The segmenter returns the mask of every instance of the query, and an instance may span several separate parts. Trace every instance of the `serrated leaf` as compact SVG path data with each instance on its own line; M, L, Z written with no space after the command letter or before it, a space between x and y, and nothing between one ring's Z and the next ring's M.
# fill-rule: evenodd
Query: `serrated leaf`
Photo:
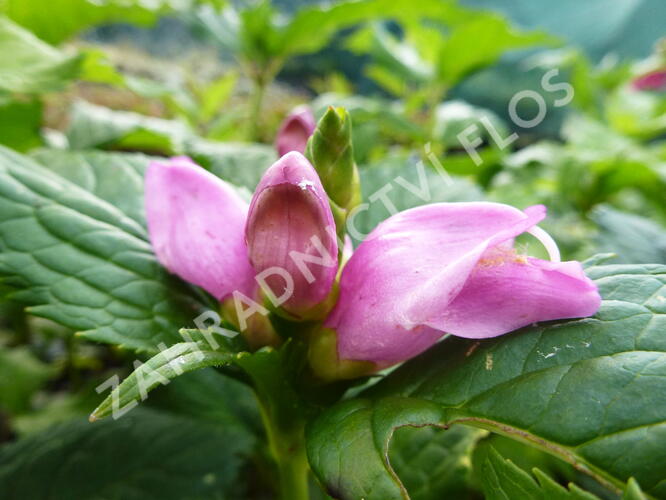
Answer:
M135 369L121 384L114 388L109 395L93 412L90 417L91 422L130 409L140 402L146 399L148 392L160 385L166 385L171 380L183 374L205 367L224 365L232 361L236 354L229 342L219 337L215 341L215 345L198 335L194 335L195 330L184 330L184 336L190 341L175 344L149 359L146 363L140 364Z
M5 283L14 288L12 298L29 306L32 314L45 317L78 331L89 339L121 345L133 349L155 352L160 341L169 345L178 340L177 330L190 324L204 307L206 301L195 296L190 288L166 272L155 259L144 228L116 208L25 157L0 147L0 273L6 277Z
M144 172L152 158L141 154L117 153L111 153L96 151L77 151L46 149L40 149L32 152L30 156L46 168L114 206L141 225L145 227L145 221L143 201L143 186Z
M534 474L538 480L538 483L526 472L514 464L510 460L506 460L491 446L483 466L483 490L486 500L503 500L517 498L524 500L540 500L546 498L550 500L599 500L597 496L584 491L572 483L568 490L558 484L538 469L534 469Z
M448 429L441 429L433 427L403 427L396 429L390 444L390 463L407 490L412 500L437 500L445 498L465 498L470 497L472 477L471 454L477 443L488 432L459 424Z
M652 265L588 267L587 272L596 282L604 299L599 313L591 318L554 322L528 327L502 337L479 342L451 337L391 373L364 395L370 399L350 400L324 413L310 428L308 450L313 469L329 490L340 498L403 498L400 484L387 467L383 447L392 429L405 423L466 424L486 429L523 441L565 460L618 493L630 477L634 476L648 495L666 499L666 372L666 266ZM362 457L366 467L354 467L355 456ZM397 410L386 411L397 401L404 402Z
M240 479L243 457L251 453L255 443L253 436L236 428L229 430L195 419L139 408L119 420L108 420L93 424L82 420L56 426L15 443L0 448L0 497L7 500L49 498L55 500L90 500L103 498L111 500L184 499L246 498L245 483Z
M78 74L81 61L78 56L68 56L37 38L30 32L15 24L4 16L0 15L0 53L6 55L0 59L0 91L24 93L42 93L61 89L64 85Z

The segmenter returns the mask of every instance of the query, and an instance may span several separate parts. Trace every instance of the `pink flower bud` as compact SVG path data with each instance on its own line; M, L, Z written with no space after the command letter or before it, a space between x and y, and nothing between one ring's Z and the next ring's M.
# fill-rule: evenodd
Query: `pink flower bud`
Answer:
M323 326L337 333L337 358L342 361L370 361L377 367L386 367L410 358L429 348L445 333L467 338L481 339L498 336L535 322L588 316L595 313L600 305L600 297L594 283L586 277L579 262L561 262L554 242L535 225L545 217L545 206L535 206L522 211L504 204L479 202L475 203L442 203L418 207L398 214L381 223L356 250L342 271L339 301ZM519 254L513 247L513 238L525 232L530 232L542 240L555 262L541 260Z
M304 153L308 139L312 134L316 127L315 117L309 107L303 105L295 108L282 123L276 137L276 148L280 157L291 151L296 151L300 153Z
M244 232L248 206L227 183L193 163L189 158L180 157L169 160L152 162L147 169L145 180L145 206L149 236L159 262L169 270L187 281L203 288L220 300L237 290L247 294L256 287L253 280L254 272L249 262Z
M637 90L659 90L666 87L666 69L651 72L634 79L632 83L633 88Z
M267 170L256 190L250 206L245 234L251 262L257 273L257 280L273 303L297 318L308 317L308 312L327 298L331 291L338 268L338 250L333 217L326 194L314 168L301 153L292 152L285 155Z

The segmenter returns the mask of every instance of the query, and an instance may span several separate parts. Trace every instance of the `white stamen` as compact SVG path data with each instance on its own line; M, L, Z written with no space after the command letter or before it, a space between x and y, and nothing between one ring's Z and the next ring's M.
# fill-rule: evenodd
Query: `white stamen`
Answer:
M537 226L534 226L526 232L532 235L538 240L539 240L546 250L552 262L560 262L561 258L558 246L551 236L544 230Z
M298 184L298 185L302 190L306 190L311 187L314 188L314 183L311 181L304 179L302 179Z

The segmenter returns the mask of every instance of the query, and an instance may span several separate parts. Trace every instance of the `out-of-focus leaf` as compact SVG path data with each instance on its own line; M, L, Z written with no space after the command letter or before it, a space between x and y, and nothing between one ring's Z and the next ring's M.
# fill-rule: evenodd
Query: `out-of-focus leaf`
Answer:
M643 139L650 139L658 136L666 132L666 95L654 92L643 92L631 89L627 87L621 87L608 98L606 105L606 116L611 127L623 134Z
M402 154L393 156L375 164L366 166L360 169L361 185L364 202L350 215L347 224L353 238L359 240L358 236L366 235L381 222L395 212L404 210L429 203L448 201L477 201L483 199L483 194L477 186L465 179L451 177L447 171L440 169L440 166L446 167L446 162L436 168L426 156L422 161L415 157ZM387 198L388 202L383 201L382 198Z
M0 13L6 15L20 25L33 32L43 40L56 44L68 39L88 28L102 23L121 22L147 25L156 21L159 16L175 10L183 10L195 3L189 0L50 0L46 2L39 0L3 0L0 4Z
M152 157L139 154L119 153L112 153L97 151L77 151L46 149L40 149L31 153L31 157L53 172L109 203L140 224L145 227L145 222L143 198L143 180L145 170Z
M33 34L17 25L0 14L0 51L3 55L0 59L0 91L24 93L42 93L62 89L67 82L77 76L82 59L78 55L68 56L34 36Z
M666 229L650 219L636 215L622 212L607 206L601 206L596 208L592 215L593 220L599 225L599 233L596 238L599 252L611 252L618 255L617 262L638 264L643 263L653 263L666 264Z
M0 102L0 143L18 151L25 151L38 146L42 143L40 132L42 117L42 105L40 101L36 99L26 100L10 100L4 103Z
M201 115L200 119L204 121L210 120L217 114L222 113L222 108L231 95L238 81L238 73L233 71L226 74L209 84L202 92L200 96L201 104L201 108L199 111Z
M0 273L7 278L3 281L15 290L11 295L15 300L30 306L30 314L47 318L75 330L89 339L121 345L131 349L155 352L160 341L169 345L178 340L177 330L189 325L204 307L206 300L193 294L192 290L162 268L155 258L144 228L117 208L25 157L6 149L0 149Z
M551 45L556 42L553 37L541 32L518 32L503 18L497 15L485 13L477 15L473 21L454 27L451 34L445 42L439 54L437 73L440 79L448 85L454 85L462 78L472 71L496 62L502 54L508 50L540 45Z
M491 135L494 131L502 140L506 140L508 135L508 126L492 111L474 106L463 101L454 100L445 102L438 106L435 112L435 124L433 128L433 136L438 142L442 142L443 146L461 148L462 144L458 136L462 134L471 142L474 138L479 137L489 142L492 147L497 145L495 137ZM475 133L465 133L471 126Z
M51 377L55 374L56 369L42 362L33 355L26 346L12 348L0 346L0 408L13 413L25 412L29 407L30 401L35 392Z
M192 139L193 133L188 126L181 122L150 117L136 113L124 111L116 111L87 103L83 101L79 101L74 104L71 115L69 128L66 133L70 147L74 149L105 148L143 151L171 155L184 153L186 146L186 142Z
M326 411L311 424L308 431L308 453L312 469L335 498L404 499L404 489L386 459L386 451L393 429L406 425L447 425L462 423L490 430L535 446L573 465L616 492L623 490L628 479L634 476L646 493L658 498L666 498L666 401L662 396L666 387L666 342L662 334L666 321L666 266L657 265L594 265L585 270L598 286L603 300L600 311L592 318L543 323L494 339L475 341L448 336L428 351L401 366L355 399L347 400Z
M277 155L273 147L260 144L225 143L203 140L197 140L189 145L188 153L196 162L205 167L222 179L235 185L247 188L251 193L258 183L265 170L277 159Z
M241 467L255 444L253 436L237 428L225 429L200 420L138 408L119 420L106 420L91 425L83 419L56 426L12 444L0 448L0 496L5 500L35 499L39 498L92 500L101 498L122 500L246 498L245 483L240 480Z

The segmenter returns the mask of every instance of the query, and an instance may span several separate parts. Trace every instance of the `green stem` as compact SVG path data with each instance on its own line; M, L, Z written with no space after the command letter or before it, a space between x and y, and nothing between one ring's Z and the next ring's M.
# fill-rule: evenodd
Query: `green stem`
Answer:
M250 118L249 123L249 139L252 141L260 141L261 127L260 121L262 116L262 108L266 87L267 86L263 75L261 75L254 80L253 91L251 102Z
M262 418L266 431L272 456L276 463L279 477L280 500L309 500L308 481L309 467L305 450L304 433L304 425L300 422L292 422L287 426L279 426L277 420L270 417L267 405L260 399L260 406Z

